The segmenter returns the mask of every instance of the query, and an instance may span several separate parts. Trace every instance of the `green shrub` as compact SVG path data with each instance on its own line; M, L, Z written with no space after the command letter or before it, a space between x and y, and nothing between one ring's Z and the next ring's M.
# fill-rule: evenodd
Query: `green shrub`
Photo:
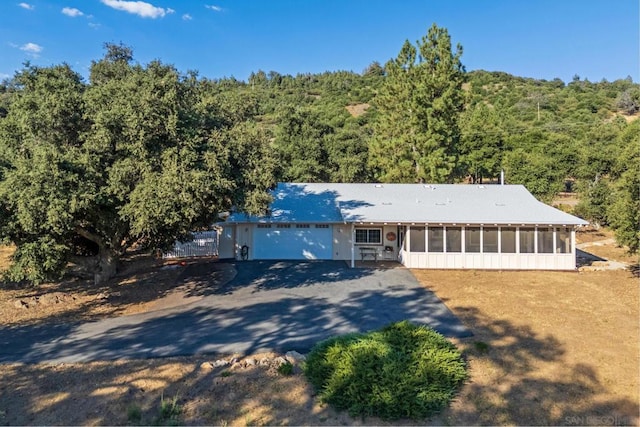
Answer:
M409 418L423 419L445 408L466 378L466 366L455 346L431 328L413 325L406 320L366 334L352 334L331 338L316 345L309 354L304 369L306 376L314 386L322 400L340 409L347 409L352 416L377 416L387 419Z
M159 412L158 416L155 423L156 424L161 425L159 424L177 425L181 411L181 407L178 403L178 395L174 396L173 399L167 400L164 399L163 393L161 396Z
M485 353L488 352L489 348L489 344L486 343L481 341L475 341L474 344L475 349L479 352L481 353Z
M279 374L287 376L292 374L293 372L293 366L291 363L287 362L280 365L279 365L277 369Z
M127 418L130 423L141 423L142 419L142 411L140 407L138 405L134 404L130 404L128 408L127 409Z

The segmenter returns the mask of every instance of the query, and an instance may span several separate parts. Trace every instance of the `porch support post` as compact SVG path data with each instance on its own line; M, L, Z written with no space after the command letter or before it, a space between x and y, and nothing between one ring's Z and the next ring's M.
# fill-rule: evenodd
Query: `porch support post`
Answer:
M575 226L571 228L571 251L573 263L573 270L577 269L576 256L576 230Z
M353 223L351 223L351 268L355 268L355 228Z

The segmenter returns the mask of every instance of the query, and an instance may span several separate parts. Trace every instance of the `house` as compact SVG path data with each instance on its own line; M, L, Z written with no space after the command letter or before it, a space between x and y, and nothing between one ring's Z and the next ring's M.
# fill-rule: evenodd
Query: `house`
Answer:
M267 216L259 217L236 213L227 218L220 244L220 257L240 258L244 246L244 259L263 260L301 260L308 259L348 261L353 267L356 260L370 260L385 259L396 260L410 268L459 269L485 269L572 270L576 269L575 228L587 222L538 201L521 185L382 184L280 183L273 192L273 201Z

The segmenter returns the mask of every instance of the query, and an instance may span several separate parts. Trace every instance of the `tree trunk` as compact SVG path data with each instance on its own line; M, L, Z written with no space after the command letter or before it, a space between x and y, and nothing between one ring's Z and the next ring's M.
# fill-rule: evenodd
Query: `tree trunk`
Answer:
M105 240L96 233L94 233L80 226L76 226L76 232L81 236L97 244L99 248L97 267L94 276L94 283L98 285L102 284L114 277L117 272L118 263L121 253L115 251L105 244Z
M98 258L98 263L97 270L94 276L94 282L97 286L103 284L113 277L114 277L117 272L118 262L119 259L117 255L108 249L101 246L100 251Z

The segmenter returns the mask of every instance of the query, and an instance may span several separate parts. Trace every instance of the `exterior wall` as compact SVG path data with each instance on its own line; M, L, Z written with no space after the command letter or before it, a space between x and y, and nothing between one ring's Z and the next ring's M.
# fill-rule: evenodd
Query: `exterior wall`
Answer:
M253 230L254 224L237 224L236 227L235 252L235 258L239 260L241 259L241 249L243 245L247 245L249 247L248 260L253 260Z
M355 243L354 247L355 251L354 256L356 260L361 260L361 255L359 249L361 247L373 248L377 251L377 260L398 260L399 249L398 246L398 240L400 237L398 231L398 227L395 225L371 224L373 225L356 225L353 231L361 229L381 229L381 243ZM343 258L335 258L338 259L351 260L351 249L349 245L347 256ZM350 230L351 225L349 224L344 226L345 229ZM384 250L389 247L391 251ZM336 225L335 227L340 227ZM350 241L348 243L350 246Z
M333 260L351 260L351 224L335 224L332 226L333 230Z
M508 270L512 269L519 270L575 270L575 255L569 254L479 254L449 253L410 253L403 250L402 257L402 262L406 267L413 268L438 269L487 269Z
M218 255L220 259L224 259L235 258L235 232L236 226L233 224L228 224L226 225L222 224L219 233L219 240Z
M355 225L352 229L352 224L331 224L333 240L332 255L334 260L351 260L352 230L378 228L382 233L382 243L376 244L367 243L359 244L354 244L354 257L357 262L362 258L358 247L368 247L377 249L378 260L388 259L397 260L409 268L441 269L484 269L507 270L575 270L576 264L575 231L571 229L571 253L519 253L520 235L517 226L516 239L517 253L501 253L465 252L465 227L462 227L462 251L453 253L441 252L412 252L407 249L411 247L411 240L410 226L406 227L402 248L398 248L398 242L401 238L398 225ZM235 237L234 242L235 259L240 259L240 250L243 245L249 246L249 260L254 259L253 236L253 229L256 224L236 224L234 232L228 234ZM393 233L397 237L393 240L388 239L388 233ZM391 253L385 251L385 245L394 249ZM556 236L554 232L554 244L557 245ZM535 232L535 239L536 245L538 238Z
M404 265L410 268L441 269L474 269L523 270L575 270L576 266L575 230L571 230L571 253L520 253L519 227L516 227L516 253L501 253L465 252L465 230L463 226L462 237L462 251L450 253L444 252L411 252L410 233L407 233L406 243L401 250L399 258ZM537 227L525 227L536 229L535 236L535 244L538 248ZM554 231L554 247L558 247L557 234Z

